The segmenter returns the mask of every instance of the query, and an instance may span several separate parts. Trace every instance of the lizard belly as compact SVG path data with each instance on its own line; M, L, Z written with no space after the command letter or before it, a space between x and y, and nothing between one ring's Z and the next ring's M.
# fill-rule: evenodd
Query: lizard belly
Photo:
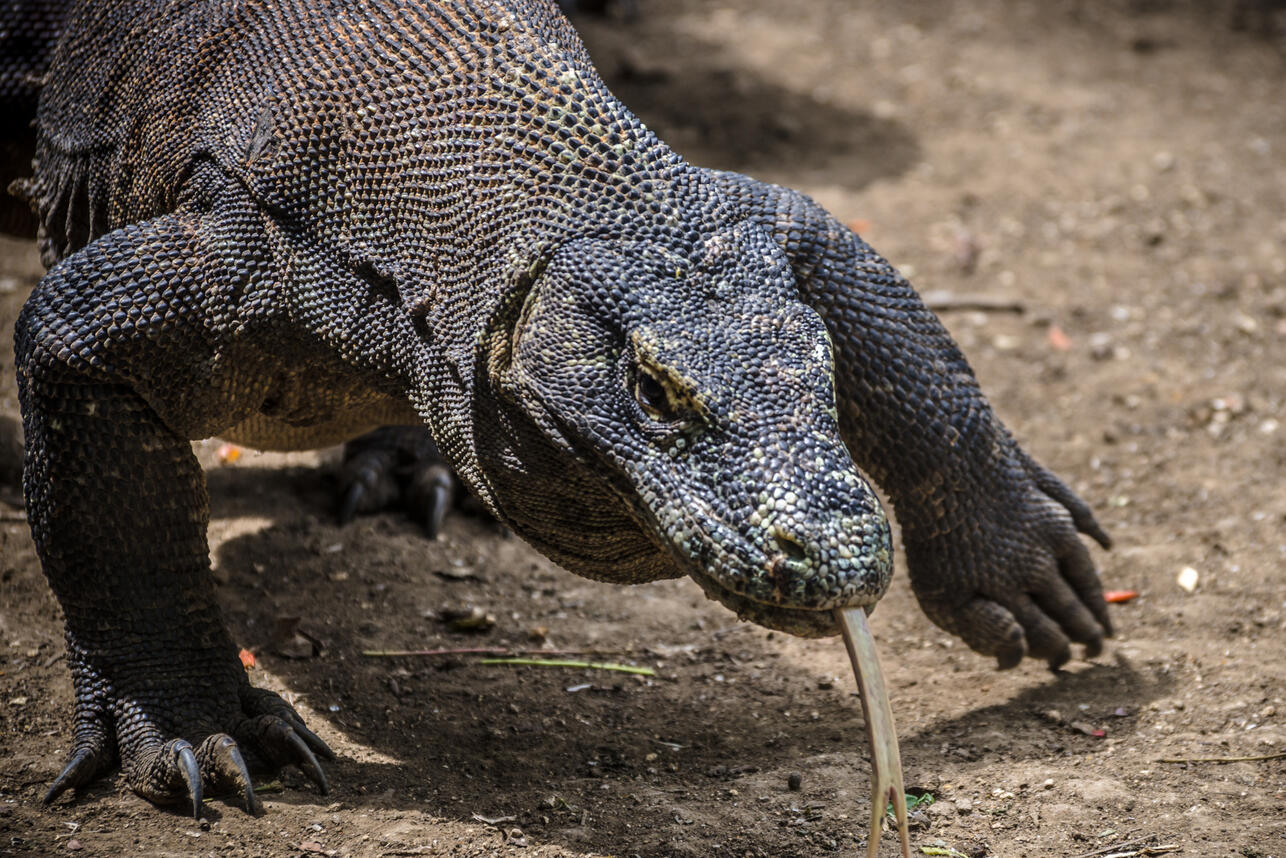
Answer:
M417 425L423 422L404 399L354 384L351 380L312 373L305 379L303 375L290 373L278 377L257 411L248 415L229 429L219 432L219 436L256 449L282 451L320 448L343 442L383 425Z

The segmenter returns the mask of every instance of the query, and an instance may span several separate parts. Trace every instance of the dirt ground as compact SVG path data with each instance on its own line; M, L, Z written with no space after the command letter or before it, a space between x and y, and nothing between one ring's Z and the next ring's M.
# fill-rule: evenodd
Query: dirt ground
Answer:
M608 82L661 136L697 163L737 169L805 190L858 229L936 299L985 297L1023 309L943 310L1001 415L1023 442L1090 501L1118 544L1095 555L1108 588L1138 590L1138 600L1113 608L1119 636L1103 656L1053 675L1036 662L1004 674L930 625L913 601L903 569L873 619L897 716L907 778L937 800L920 814L912 842L932 854L1102 856L1170 845L1190 856L1286 857L1286 759L1172 763L1173 758L1266 757L1286 750L1286 36L1269 36L1252 2L1248 30L1234 28L1232 4L1146 0L883 2L736 0L711 5L652 0L637 21L580 21ZM285 693L339 754L326 798L288 772L260 820L219 799L208 804L208 825L149 806L108 779L47 809L38 802L69 747L71 698L57 606L46 587L18 506L10 326L39 269L30 244L7 242L0 252L0 855L679 856L854 856L863 842L869 767L852 680L839 640L801 641L743 624L685 580L624 589L578 580L481 521L456 516L433 544L404 520L382 515L337 528L318 454L246 456L220 467L213 442L202 443L213 504L212 552L234 638L259 655L253 681ZM611 672L484 666L471 657L368 658L362 651L505 646L610 651L610 658L656 669L653 678ZM319 656L283 658L275 629L288 616L323 646ZM443 609L474 605L497 619L490 632L454 634L439 619ZM1198 576L1191 593L1177 583L1186 567Z

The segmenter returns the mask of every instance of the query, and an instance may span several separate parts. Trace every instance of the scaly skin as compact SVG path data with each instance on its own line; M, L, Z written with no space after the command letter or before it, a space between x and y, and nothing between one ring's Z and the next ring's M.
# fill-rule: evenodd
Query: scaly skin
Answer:
M245 762L296 763L325 786L313 753L327 750L280 698L249 688L217 610L209 570L204 483L187 441L216 434L273 449L333 443L380 424L421 422L456 473L498 518L542 552L579 574L623 584L687 574L744 618L801 635L835 634L832 611L875 604L892 571L888 522L856 463L888 490L902 522L915 590L931 619L1009 667L1028 654L1061 664L1073 639L1095 653L1109 628L1095 572L1076 529L1105 540L1083 503L1024 454L996 419L959 352L910 287L859 239L798 193L685 164L608 93L571 28L550 1L506 0L456 4L197 2L169 8L154 2L89 2L72 10L40 103L35 177L20 188L38 215L48 272L21 314L16 339L27 452L28 514L46 573L64 609L78 704L72 760L49 797L120 762L129 786L156 802L196 800L202 788L238 788L253 811Z

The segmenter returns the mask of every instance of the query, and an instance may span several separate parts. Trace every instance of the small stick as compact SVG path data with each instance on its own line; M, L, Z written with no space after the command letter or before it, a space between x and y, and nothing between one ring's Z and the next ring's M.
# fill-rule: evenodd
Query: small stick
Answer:
M582 655L622 654L630 652L622 650L564 650L485 648L453 648L451 649L416 650L367 650L360 653L366 657L436 657L466 655L512 656L529 656L544 655L559 656Z
M537 666L605 670L647 676L654 676L656 671L651 668L609 663L599 663L580 661L545 659L513 658L483 658L479 663L483 665L504 665Z
M1116 851L1127 849L1142 845L1148 840L1153 839L1153 834L1135 839L1117 842L1108 846L1074 856L1072 858L1094 858L1094 856L1103 856Z
M1257 761L1265 761L1286 758L1286 752L1278 752L1273 754L1253 756L1207 757L1172 758L1160 758L1157 762L1166 763L1223 763Z

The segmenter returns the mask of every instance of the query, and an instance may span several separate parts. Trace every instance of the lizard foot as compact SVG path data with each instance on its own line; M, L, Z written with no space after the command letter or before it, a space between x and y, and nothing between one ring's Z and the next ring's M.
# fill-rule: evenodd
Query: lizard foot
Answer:
M186 738L160 738L167 732L187 732L161 729L157 719L148 717L129 705L121 708L127 730L112 730L102 706L82 703L77 708L76 742L66 765L44 796L44 803L51 803L64 792L87 784L119 761L126 784L138 795L158 805L190 804L194 818L201 819L204 795L239 794L248 813L259 816L264 810L254 790L250 769L272 771L293 764L326 795L330 788L316 756L335 759L327 744L306 727L297 712L277 694L245 685L240 694L241 712L229 732L209 732L195 746Z
M939 626L961 637L974 651L996 657L999 669L1013 669L1026 656L1042 659L1055 671L1071 658L1071 642L1082 643L1087 659L1100 655L1104 639L1113 633L1096 568L1078 532L1109 548L1110 540L1087 507L1066 485L1015 446L1005 472L1007 484L985 495L1001 502L981 506L959 527L927 540L906 538L913 587L926 614Z
M347 524L357 515L400 507L409 518L421 525L430 539L436 539L447 514L467 503L468 495L438 451L427 430L421 427L390 426L377 429L346 444L339 479L338 517L341 524Z

